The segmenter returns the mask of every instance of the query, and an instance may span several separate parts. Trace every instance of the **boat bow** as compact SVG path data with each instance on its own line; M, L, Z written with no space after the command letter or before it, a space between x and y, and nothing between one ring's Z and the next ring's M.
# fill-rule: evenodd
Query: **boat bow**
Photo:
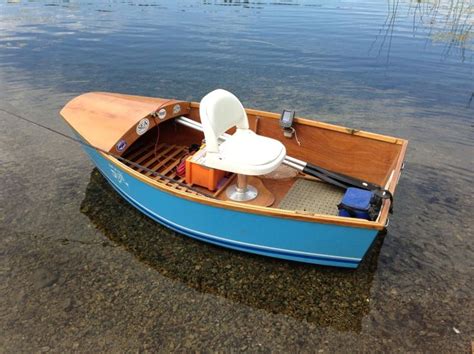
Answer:
M91 145L99 149L120 155L142 135L160 122L180 115L189 113L191 103L172 99L153 98L102 92L91 92L79 96L71 100L60 112L63 117L74 130Z

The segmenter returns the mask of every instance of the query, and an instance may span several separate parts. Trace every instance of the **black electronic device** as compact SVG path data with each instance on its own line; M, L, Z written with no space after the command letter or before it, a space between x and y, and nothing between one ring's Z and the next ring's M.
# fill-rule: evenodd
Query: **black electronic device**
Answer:
M295 111L283 110L283 111L280 118L280 126L284 128L288 128L292 127L294 118L295 116Z

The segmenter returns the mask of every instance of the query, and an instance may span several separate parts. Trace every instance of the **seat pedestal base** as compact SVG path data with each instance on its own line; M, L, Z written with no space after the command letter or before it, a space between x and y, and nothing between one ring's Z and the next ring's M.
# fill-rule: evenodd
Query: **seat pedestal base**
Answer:
M237 176L237 183L230 186L226 189L226 194L229 199L233 201L242 202L250 201L254 199L258 196L258 192L256 188L250 185L249 186L247 182L248 176L239 174Z

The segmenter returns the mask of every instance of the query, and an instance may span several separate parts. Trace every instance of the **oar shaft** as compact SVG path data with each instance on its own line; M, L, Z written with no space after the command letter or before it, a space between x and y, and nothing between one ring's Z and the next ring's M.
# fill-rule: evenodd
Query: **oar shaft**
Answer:
M380 187L378 185L352 177L338 173L333 172L306 162L302 161L290 156L286 156L286 160L294 164L301 166L306 172L315 171L322 174L329 176L329 177L347 185L351 185L355 186L359 188L370 190L379 189Z

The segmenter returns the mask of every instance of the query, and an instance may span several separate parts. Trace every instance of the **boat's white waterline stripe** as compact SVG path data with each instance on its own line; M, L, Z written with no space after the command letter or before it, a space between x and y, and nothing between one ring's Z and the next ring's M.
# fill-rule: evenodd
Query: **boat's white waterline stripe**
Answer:
M206 239L214 240L218 243L221 243L233 245L251 249L265 251L293 256L309 258L316 258L353 263L359 263L362 258L346 257L338 256L290 250L272 247L262 246L244 242L231 240L212 235L191 229L175 223L163 217L156 214L144 206L128 195L121 191L117 185L106 176L107 179L116 190L126 199L139 209L159 220L163 223L169 225L176 230L180 231L181 230L185 233Z

